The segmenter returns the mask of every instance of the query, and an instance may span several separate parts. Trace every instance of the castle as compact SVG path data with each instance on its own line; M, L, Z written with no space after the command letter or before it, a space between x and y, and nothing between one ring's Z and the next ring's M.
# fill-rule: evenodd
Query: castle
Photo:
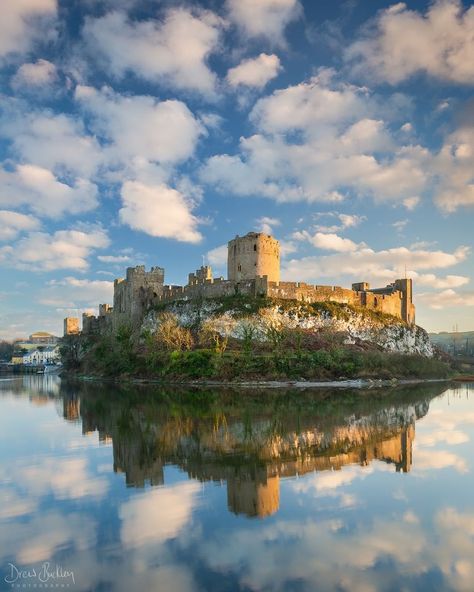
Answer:
M82 333L93 334L117 330L124 325L138 326L149 308L161 302L212 298L240 294L310 302L337 302L358 306L392 315L411 325L415 325L415 309L412 299L412 279L398 279L385 287L374 289L366 282L352 283L352 289L295 282L280 281L280 246L278 240L267 234L251 232L242 237L237 236L229 242L227 264L228 278L213 277L211 266L203 266L188 276L188 283L184 286L164 284L165 270L159 267L152 267L148 273L143 265L127 269L126 278L114 280L114 307L102 303L99 307L99 316L83 313ZM74 325L65 321L65 328Z

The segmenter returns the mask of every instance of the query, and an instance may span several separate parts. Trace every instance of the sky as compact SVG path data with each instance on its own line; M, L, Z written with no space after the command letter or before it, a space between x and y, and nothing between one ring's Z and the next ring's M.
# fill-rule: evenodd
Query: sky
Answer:
M305 0L17 0L3 2L0 32L0 339L23 337L38 329L62 334L62 318L96 310L99 302L112 302L114 277L123 277L126 267L140 265L165 267L165 283L184 284L189 272L208 262L216 275L226 276L226 242L236 236L255 230L274 234L282 244L282 280L350 287L353 282L366 281L378 288L406 275L413 278L418 324L430 331L474 330L474 255L472 249L474 196L474 5L458 0L394 2L365 0L320 1Z

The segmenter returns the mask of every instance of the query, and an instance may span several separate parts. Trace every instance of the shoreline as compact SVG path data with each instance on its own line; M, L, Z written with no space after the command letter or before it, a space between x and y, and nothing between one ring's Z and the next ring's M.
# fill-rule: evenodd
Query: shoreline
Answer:
M318 381L290 380L266 381L253 381L249 380L241 381L168 381L150 379L130 378L105 378L93 376L81 376L73 375L72 378L88 382L110 382L114 383L121 382L140 385L153 385L189 387L220 387L249 389L250 388L266 388L274 389L291 388L304 389L313 388L364 389L401 386L406 385L427 383L450 382L454 381L463 382L461 377L452 378L412 379L357 379ZM62 378L69 378L66 373Z

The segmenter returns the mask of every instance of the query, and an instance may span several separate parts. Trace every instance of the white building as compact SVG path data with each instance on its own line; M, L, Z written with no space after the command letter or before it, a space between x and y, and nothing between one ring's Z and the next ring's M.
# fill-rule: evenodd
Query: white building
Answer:
M60 354L58 346L51 346L47 347L35 349L28 352L23 355L23 364L32 365L45 365L56 364L60 363Z

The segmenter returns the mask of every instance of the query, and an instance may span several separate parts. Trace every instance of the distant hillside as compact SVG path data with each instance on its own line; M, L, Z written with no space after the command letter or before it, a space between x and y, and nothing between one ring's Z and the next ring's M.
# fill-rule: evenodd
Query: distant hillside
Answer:
M430 333L429 335L431 342L446 352L474 356L474 331L470 331L468 332L450 332Z

